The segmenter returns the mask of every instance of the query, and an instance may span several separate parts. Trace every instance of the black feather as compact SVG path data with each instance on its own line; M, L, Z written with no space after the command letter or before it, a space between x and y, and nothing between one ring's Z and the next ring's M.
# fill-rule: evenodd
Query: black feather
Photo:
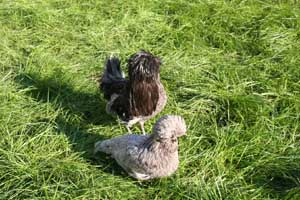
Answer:
M103 75L100 80L100 88L101 90L104 94L104 98L109 100L113 93L114 94L120 94L124 92L123 90L126 90L127 81L123 75L123 73L120 67L120 61L118 58L114 57L113 58L107 59L105 66L105 70Z
M133 117L150 116L155 111L159 98L159 86L160 82L159 78L159 74L161 62L159 58L144 50L132 55L128 60L128 71L129 79L126 81L120 66L120 60L114 57L107 60L105 64L105 70L103 75L100 80L100 88L106 99L111 100L111 96L114 94L118 95L111 106L111 110L119 116L124 121L130 121Z

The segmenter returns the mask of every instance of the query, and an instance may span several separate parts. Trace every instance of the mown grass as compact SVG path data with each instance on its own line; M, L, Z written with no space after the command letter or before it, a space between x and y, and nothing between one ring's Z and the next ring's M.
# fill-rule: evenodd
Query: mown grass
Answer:
M18 0L14 1L0 1L0 162L0 199L219 199L300 199L300 193L300 51L300 4L296 1L223 0L209 1L93 1L57 1L53 0L37 1ZM188 126L188 137L180 141L180 166L176 174L168 178L140 183L127 176L111 159L103 157L95 159L92 154L94 141L123 134L127 130L113 118L105 113L105 102L98 90L95 79L102 70L104 59L112 53L119 55L124 63L128 56L142 48L149 50L161 57L164 64L161 69L161 77L169 96L167 106L161 114L180 114L186 119ZM145 125L148 133L158 116Z

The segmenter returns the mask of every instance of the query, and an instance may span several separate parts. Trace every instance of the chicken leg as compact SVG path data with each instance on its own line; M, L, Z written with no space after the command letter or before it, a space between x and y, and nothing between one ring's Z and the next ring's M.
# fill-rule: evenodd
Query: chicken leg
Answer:
M129 125L126 125L126 128L129 134L132 134L132 132Z
M144 121L139 121L139 122L143 135L146 135L144 127Z

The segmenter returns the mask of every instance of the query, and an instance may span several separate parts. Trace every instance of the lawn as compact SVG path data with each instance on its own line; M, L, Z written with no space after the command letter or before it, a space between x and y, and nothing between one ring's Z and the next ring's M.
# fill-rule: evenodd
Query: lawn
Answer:
M0 199L205 199L215 200L222 199L300 199L300 3L296 0L194 0L189 1L127 0L114 1L96 0L46 0L42 1L18 0L1 0L0 5ZM124 134L126 129L116 118L105 113L105 101L98 88L96 79L101 74L105 58L113 53L122 59L122 68L126 71L126 58L141 49L149 50L162 59L161 78L169 96L167 106L160 115L146 123L146 131L150 132L154 122L163 114L178 114L184 117L188 125L187 138L180 138L180 166L176 173L170 177L156 180L140 182L128 177L112 159L104 156L93 157L93 146L96 141ZM137 126L133 132L140 132Z

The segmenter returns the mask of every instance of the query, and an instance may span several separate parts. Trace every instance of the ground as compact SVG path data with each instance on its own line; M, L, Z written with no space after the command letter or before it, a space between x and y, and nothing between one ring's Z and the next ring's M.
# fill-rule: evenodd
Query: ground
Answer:
M20 0L1 0L0 8L0 199L206 199L300 199L300 27L300 2L291 0L204 0L178 1L138 0L107 1L51 0L38 1ZM154 119L146 123L146 131L150 132L154 122L163 114L178 114L184 117L188 125L187 138L180 138L180 166L176 173L170 177L151 181L139 182L127 176L113 160L103 155L93 157L93 146L96 141L124 134L126 129L116 118L105 113L105 102L98 88L96 80L102 71L105 58L114 53L122 59L122 68L126 71L126 58L140 49L149 50L162 59L161 78L168 95L168 103L163 112ZM136 126L134 132L140 132Z

